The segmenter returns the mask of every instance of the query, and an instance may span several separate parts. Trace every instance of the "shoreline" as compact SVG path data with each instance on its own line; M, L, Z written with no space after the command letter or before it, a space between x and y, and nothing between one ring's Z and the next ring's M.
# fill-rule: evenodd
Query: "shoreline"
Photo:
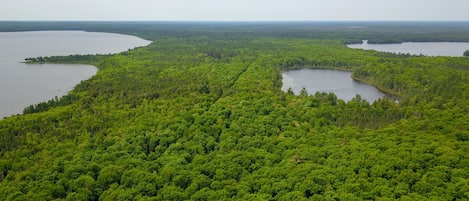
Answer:
M0 116L0 120L10 117L24 114L24 110L29 107L50 101L56 97L60 98L70 93L80 82L91 79L99 72L97 60L107 56L123 53L135 48L144 47L149 45L153 42L133 35L105 32L93 32L81 30L46 30L44 31L28 31L0 32L0 34L4 34L12 37L3 39L18 44L12 51L11 56L5 55L13 59L2 61L2 65L9 67L2 70L4 84L11 87L2 90L3 97L1 103L2 106ZM41 56L35 57L30 55L69 55L67 56ZM99 50L100 45L111 44ZM93 66L92 72L85 66ZM22 62L15 61L20 58L24 58ZM77 68L77 65L82 65L86 68ZM39 58L47 58L47 60L39 60ZM40 41L39 45L34 41ZM89 41L88 45L83 42ZM118 43L121 39L123 43ZM23 49L27 49L26 54ZM94 35L85 35L90 33ZM73 41L68 44L67 41ZM127 45L133 43L135 45Z

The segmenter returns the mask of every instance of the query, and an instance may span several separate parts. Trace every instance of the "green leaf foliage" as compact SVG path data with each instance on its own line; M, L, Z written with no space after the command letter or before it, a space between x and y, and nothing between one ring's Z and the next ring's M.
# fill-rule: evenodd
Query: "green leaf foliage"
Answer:
M100 70L90 79L82 82L66 96L26 108L24 115L10 117L0 120L0 199L5 200L465 200L469 199L469 60L465 57L428 57L390 54L347 48L344 42L356 37L355 33L328 28L275 24L267 30L219 25L206 29L201 25L189 30L185 24L168 25L155 23L144 26L124 26L121 31L105 22L103 30L128 33L154 40L152 44L116 55L53 57L43 60L49 62L78 62L95 64ZM348 102L338 99L334 94L324 93L294 95L280 90L282 69L303 68L331 68L352 71L354 78L374 85L400 99L398 103L386 97L371 104L359 96ZM315 34L315 29L329 33L327 38L304 37ZM375 27L370 30L370 35L379 39L379 29ZM395 37L402 38L410 37L403 30ZM444 37L428 34L425 39Z

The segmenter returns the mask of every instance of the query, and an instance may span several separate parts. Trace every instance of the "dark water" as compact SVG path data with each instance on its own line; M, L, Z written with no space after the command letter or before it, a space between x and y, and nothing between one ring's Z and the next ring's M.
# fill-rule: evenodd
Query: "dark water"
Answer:
M151 42L132 36L117 34L76 31L36 31L32 32L6 32L0 33L0 119L13 114L22 113L24 107L67 94L72 88L82 80L88 79L96 73L97 69L93 66L87 65L53 64L27 64L21 63L26 58L30 57L62 55L81 54L103 54L123 52L131 48L148 45Z
M374 50L383 52L400 53L416 55L437 56L463 56L464 51L469 50L469 43L465 42L408 42L397 44L369 44L364 41L362 44L352 44L347 47L359 49Z
M287 91L290 87L296 95L298 94L303 87L307 90L308 94L314 94L317 92L332 92L336 94L338 98L348 101L355 97L359 93L363 99L365 99L371 103L376 100L385 96L385 94L378 90L376 87L356 81L351 78L351 72L323 69L296 69L282 72L283 82L282 90Z

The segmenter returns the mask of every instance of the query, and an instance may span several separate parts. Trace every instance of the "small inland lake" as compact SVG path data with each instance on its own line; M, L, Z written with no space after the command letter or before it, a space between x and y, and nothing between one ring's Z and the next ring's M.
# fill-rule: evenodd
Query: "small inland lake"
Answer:
M351 78L351 72L326 69L313 69L303 68L301 69L295 69L282 72L283 82L282 90L287 91L290 87L297 96L304 87L309 94L313 95L317 92L330 92L335 93L338 98L349 102L352 99L358 94L364 99L371 103L387 95L380 91L376 87L356 81Z

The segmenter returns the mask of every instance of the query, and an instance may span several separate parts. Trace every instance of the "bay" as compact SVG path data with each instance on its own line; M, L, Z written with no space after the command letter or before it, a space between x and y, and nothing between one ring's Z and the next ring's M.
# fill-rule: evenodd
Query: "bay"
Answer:
M25 58L45 56L63 56L79 54L110 54L122 52L132 48L149 45L151 42L134 36L120 34L76 31L32 31L30 32L0 32L0 118L6 117L15 114L22 113L24 108L30 105L49 100L55 97L60 97L67 94L77 84L81 81L87 79L96 74L97 68L89 65L69 64L28 64L22 63Z
M447 56L456 57L463 56L464 51L469 50L469 42L408 42L392 44L369 44L366 40L360 44L353 44L347 45L349 48L371 50L374 50L382 52L387 52L399 54L423 55L428 56Z

